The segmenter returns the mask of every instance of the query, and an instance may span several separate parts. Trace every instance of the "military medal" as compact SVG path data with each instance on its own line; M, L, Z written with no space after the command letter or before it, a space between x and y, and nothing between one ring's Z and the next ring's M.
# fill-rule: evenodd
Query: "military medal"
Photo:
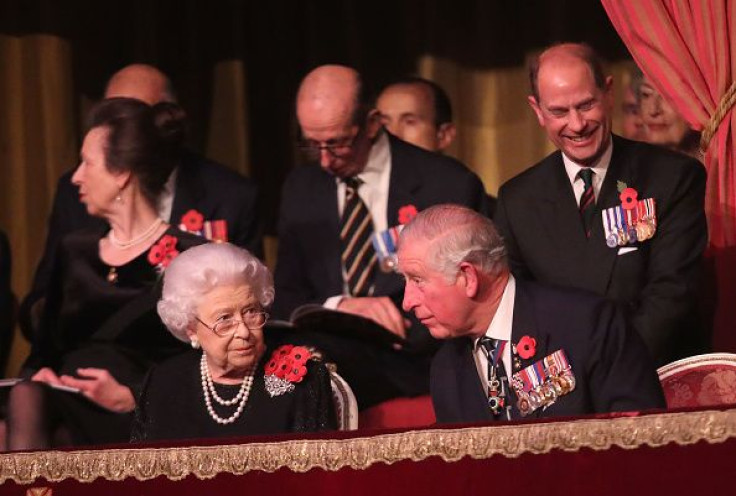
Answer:
M514 390L518 399L517 406L523 417L541 407L546 408L555 403L558 399L574 390L575 386L575 380L571 367L564 351L560 349L520 371L513 375L511 382L511 386Z
M383 272L388 273L397 270L397 247L400 233L404 226L399 225L383 231L374 233L371 239L373 246L379 260L379 266Z
M602 212L604 231L606 238L606 243L609 248L615 248L618 244L618 239L614 229L615 223L613 216L613 209L609 208L607 209L603 209Z
M653 198L638 200L638 192L634 189L628 187L625 183L618 181L617 186L619 190L621 203L620 205L602 209L602 218L606 241L606 245L610 248L622 247L645 241L653 237L656 230L656 223L655 202Z

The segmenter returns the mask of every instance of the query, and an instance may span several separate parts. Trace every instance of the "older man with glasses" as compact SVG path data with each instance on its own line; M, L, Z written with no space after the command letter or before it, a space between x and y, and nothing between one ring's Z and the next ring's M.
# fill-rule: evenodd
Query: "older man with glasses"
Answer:
M304 78L297 94L296 111L302 138L299 145L307 160L318 163L319 167L298 167L292 171L283 188L279 227L279 250L275 278L276 288L275 315L284 318L300 305L313 303L372 319L404 340L402 349L393 349L352 338L347 328L344 336L318 336L319 345L355 389L360 409L392 397L421 395L427 392L429 358L436 345L424 326L407 318L399 309L403 293L403 280L394 272L395 250L393 234L419 211L437 203L459 203L487 215L488 207L483 185L478 177L456 160L426 151L402 141L383 131L378 113L368 102L359 74L352 68L334 65L317 67Z

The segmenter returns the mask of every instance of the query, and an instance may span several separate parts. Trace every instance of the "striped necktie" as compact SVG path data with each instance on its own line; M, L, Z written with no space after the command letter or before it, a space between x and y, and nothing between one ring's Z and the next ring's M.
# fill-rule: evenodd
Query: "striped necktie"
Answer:
M488 405L494 419L504 418L510 421L510 406L507 389L508 379L503 361L503 352L506 342L485 336L480 339L479 344L483 349L486 354L488 362L487 369L487 383Z
M366 296L371 293L377 258L371 239L373 232L373 223L367 207L356 191L362 183L360 179L353 177L344 180L346 187L345 203L341 220L340 238L345 281L351 296Z
M578 175L583 180L584 186L584 190L580 200L579 209L586 237L590 237L593 221L595 205L595 195L592 180L594 172L589 168L582 168Z

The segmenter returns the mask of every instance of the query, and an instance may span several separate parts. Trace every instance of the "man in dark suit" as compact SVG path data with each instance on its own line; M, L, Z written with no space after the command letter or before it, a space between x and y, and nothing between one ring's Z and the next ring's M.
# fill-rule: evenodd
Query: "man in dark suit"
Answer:
M540 123L559 150L501 186L495 220L508 248L512 272L519 278L592 291L624 304L657 366L707 349L707 338L697 313L697 296L701 259L708 238L704 210L705 170L696 160L649 145L611 135L611 114L613 103L612 78L604 76L599 59L586 45L564 44L547 49L530 68L532 94L529 101Z
M396 78L383 88L376 99L376 108L379 113L381 121L387 131L402 140L429 151L443 153L454 142L457 132L453 117L451 101L443 88L433 81L415 76ZM496 198L487 194L487 199L491 217L495 211Z
M438 422L466 422L575 415L665 407L664 397L655 371L641 338L626 322L614 303L587 292L549 288L515 279L509 272L504 245L491 221L466 208L455 205L438 205L422 212L402 231L397 263L406 280L403 308L414 313L436 338L447 340L433 360L431 374L431 393Z
M315 303L371 319L407 341L400 351L351 339L346 329L346 337L322 336L318 346L333 360L355 391L361 409L390 397L419 395L428 391L427 374L430 354L436 346L423 326L408 321L398 308L402 297L403 281L386 263L380 264L369 241L361 240L367 265L356 264L367 282L360 291L351 286L349 272L354 273L341 244L342 216L349 209L348 184L354 177L358 179L357 194L367 212L364 225L367 231L381 233L404 222L418 211L440 202L457 202L487 214L484 189L479 179L456 160L426 151L403 142L383 131L377 114L364 98L359 74L351 68L340 66L321 66L307 75L301 84L297 98L297 116L302 132L302 148L308 157L321 165L294 168L283 187L279 227L279 251L275 275L276 295L274 314L285 319L299 305Z
M185 215L192 210L201 214L201 221L225 221L227 240L245 248L258 256L262 256L262 234L256 208L257 198L257 188L252 181L218 164L190 151L185 151L159 202L159 215L173 225L180 226ZM45 250L35 274L32 289L24 301L21 310L21 325L27 338L33 333L32 310L34 303L44 296L53 267L56 250L61 240L66 234L82 228L91 228L105 224L101 219L90 216L79 199L78 188L72 184L71 177L74 171L68 171L59 179L49 222ZM122 97L136 98L152 105L162 101L176 101L169 79L155 67L141 64L134 64L125 67L112 76L105 91L105 98Z

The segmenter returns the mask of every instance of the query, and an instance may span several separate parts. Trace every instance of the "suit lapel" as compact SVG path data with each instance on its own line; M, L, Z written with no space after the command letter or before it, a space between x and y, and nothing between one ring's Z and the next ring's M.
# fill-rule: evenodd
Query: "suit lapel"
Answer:
M621 204L617 187L617 181L622 181L628 184L633 184L634 179L631 175L630 159L628 155L628 147L614 136L614 146L610 164L595 207L594 216L594 226L585 258L583 280L586 281L585 288L602 295L606 294L618 253L618 248L609 248L606 244L601 212L607 208Z
M391 168L387 209L387 226L392 227L399 224L398 215L400 208L407 205L413 205L419 209L423 207L417 200L417 194L421 188L421 179L411 172L411 168L407 167L406 158L402 155L400 147L395 145L396 138L387 133L389 141ZM395 291L396 284L404 284L401 279L396 273L385 273L379 270L376 277L376 294L390 294Z
M458 418L473 419L470 421L489 421L493 420L488 404L487 394L483 383L480 378L473 353L473 341L468 338L458 338L461 340L460 347L461 358L459 361L459 369L456 377L457 381L454 388L455 393L457 396L453 404L461 406L462 412L457 412Z
M541 188L539 201L533 203L537 206L536 217L541 226L541 234L540 239L547 243L547 249L555 253L554 260L559 261L560 265L569 268L569 279L567 283L560 281L563 285L573 285L573 281L580 280L582 268L580 261L584 258L588 241L585 234L572 186L566 173L561 153L557 152L550 158L553 162L548 169L549 172Z
M328 279L328 287L334 290L328 294L341 294L343 290L343 283L341 259L341 248L339 230L339 218L337 192L337 184L334 177L326 173L320 173L313 185L315 194L311 196L317 204L312 210L316 213L321 213L326 216L319 225L325 226L326 232L312 233L322 240L321 246L322 258L327 265L324 271Z
M193 208L197 210L202 214L206 220L212 219L214 212L209 211L205 206L200 203L205 196L205 192L198 173L196 169L185 156L177 170L175 190L170 219L172 225L178 226L183 215L188 211Z
M516 279L516 290L513 314L512 345L518 343L525 335L536 341L535 352L533 356L527 358L523 358L517 355L517 359L512 358L512 371L509 376L509 380L517 372L542 359L549 354L549 334L541 332L537 324L535 309L530 296L523 282ZM512 419L522 418L516 404L516 397L514 393L512 407ZM523 418L538 418L541 411L541 407L529 416ZM517 362L520 366L516 367L513 362Z

